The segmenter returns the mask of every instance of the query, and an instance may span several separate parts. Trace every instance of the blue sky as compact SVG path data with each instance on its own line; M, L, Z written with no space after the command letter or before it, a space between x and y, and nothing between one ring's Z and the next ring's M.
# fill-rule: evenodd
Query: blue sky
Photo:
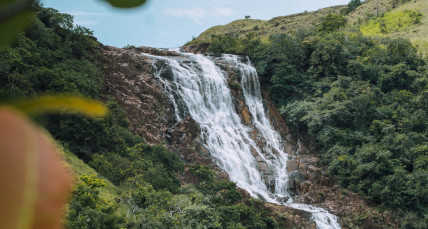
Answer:
M212 26L223 25L235 20L244 18L245 15L250 15L252 19L260 19L267 20L277 16L283 16L306 11L314 11L328 6L348 4L349 0L225 0L148 0L144 6L133 9L115 9L102 0L42 0L45 7L51 7L57 9L61 12L73 15L77 24L84 26L94 31L95 36L104 44L118 47L122 47L128 44L138 46L147 46L163 48L179 47Z

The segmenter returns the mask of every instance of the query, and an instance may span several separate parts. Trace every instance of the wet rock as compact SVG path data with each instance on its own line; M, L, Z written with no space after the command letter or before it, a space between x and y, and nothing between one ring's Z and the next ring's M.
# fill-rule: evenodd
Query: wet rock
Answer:
M315 165L318 163L319 159L320 158L315 157L311 157L309 158L305 158L301 159L302 164L303 163Z
M299 162L295 161L293 161L289 160L288 162L287 160L287 172L291 172L293 171L298 170L299 166Z
M186 52L188 52L196 54L201 54L206 53L209 46L209 43L200 43L202 44L190 45L184 46L183 49Z
M160 76L165 79L169 80L173 80L174 79L174 75L172 71L171 67L167 66L163 66L162 68L162 72Z
M294 179L289 179L288 184L289 188L291 191L295 191L296 189L296 180Z
M142 46L140 47L135 48L135 51L149 54L159 56L178 56L181 55L174 51L170 51L165 49L160 49L149 47Z
M251 147L250 150L253 156L257 158L257 157L261 159L261 158L258 154L257 150L252 146L249 147ZM257 161L259 161L258 159Z
M244 123L247 124L251 123L251 116L250 114L247 106L245 106L243 110L242 109L241 113L243 117Z
M285 204L289 199L289 197L280 197L282 198L278 198L277 201L283 204Z
M264 172L268 170L268 166L266 162L259 162L257 163L258 167L259 170Z

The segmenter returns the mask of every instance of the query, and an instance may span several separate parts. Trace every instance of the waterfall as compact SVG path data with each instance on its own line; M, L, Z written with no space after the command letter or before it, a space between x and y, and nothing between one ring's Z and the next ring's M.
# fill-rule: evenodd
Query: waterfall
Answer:
M284 143L279 134L275 131L266 115L263 104L257 72L248 60L243 61L236 55L223 55L214 59L227 63L240 71L240 81L246 104L250 113L252 126L244 125L236 110L227 80L227 73L215 62L213 57L181 53L181 57L164 57L142 54L154 60L155 76L162 85L174 108L176 121L180 121L190 115L200 126L202 144L208 149L218 166L229 174L230 179L240 187L249 192L251 196L273 203L280 204L307 211L312 213L312 218L319 229L330 228L336 229L340 228L337 217L320 208L310 205L294 203L288 191L288 176L286 168L288 157L283 148Z

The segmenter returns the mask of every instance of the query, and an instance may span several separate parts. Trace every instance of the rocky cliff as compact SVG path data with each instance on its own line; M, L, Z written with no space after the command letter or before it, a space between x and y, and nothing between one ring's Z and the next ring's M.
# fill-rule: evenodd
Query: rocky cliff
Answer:
M106 46L102 48L105 58L105 90L117 100L127 112L134 133L140 135L150 144L164 144L172 151L177 153L188 166L194 163L208 165L217 171L218 179L225 178L229 176L216 166L206 149L200 143L200 131L197 123L190 116L177 123L174 115L173 106L159 83L153 75L154 70L149 58L140 53L145 53L160 56L180 56L175 52L145 47L130 49L123 49ZM321 163L316 153L290 132L285 121L264 93L264 104L273 125L285 141L285 150L289 155L287 170L291 174L289 185L296 201L322 207L341 218L341 224L343 228L372 228L397 227L390 217L379 213L359 196L349 191L338 187L326 174L326 169ZM285 226L300 228L312 228L316 226L310 220L311 214L283 206L265 203L265 207L274 217L283 219ZM232 92L236 111L241 117L243 123L251 127L251 115L245 102L242 91L239 86L238 71L224 62L218 64L229 76L228 83ZM269 170L260 159L258 168L268 183ZM192 183L195 179L188 172L180 174L183 183ZM252 134L253 140L259 144L265 144L257 139L258 132L254 130ZM202 52L205 47L192 47L189 51ZM245 190L241 190L245 197L250 198Z

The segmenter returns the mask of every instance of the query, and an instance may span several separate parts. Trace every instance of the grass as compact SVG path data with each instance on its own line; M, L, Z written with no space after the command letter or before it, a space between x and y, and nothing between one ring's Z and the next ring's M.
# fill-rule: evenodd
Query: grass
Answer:
M75 179L77 183L81 182L80 180L80 176L84 174L89 175L95 175L101 177L96 171L76 156L72 153L67 150L62 149L64 158L71 169L74 175ZM100 196L105 199L109 201L114 201L116 200L114 199L119 197L119 191L118 187L117 187L109 181L105 179L103 179L107 184L107 186L100 188Z
M398 6L378 17L373 18L361 24L360 27L361 32L365 35L375 37L392 37L390 38L399 37L409 39L425 57L428 53L428 1L424 0L412 0L412 1Z
M346 16L347 21L349 25L354 26L360 25L360 24L365 22L375 17L377 17L393 9L394 3L393 5L393 0L365 0L362 4L347 15Z
M398 32L406 30L413 26L421 23L420 20L422 18L422 14L417 10L401 10L398 11L387 13L382 17L378 17L371 20L367 22L367 23L360 27L360 31L365 35L370 36L380 36L385 34Z

